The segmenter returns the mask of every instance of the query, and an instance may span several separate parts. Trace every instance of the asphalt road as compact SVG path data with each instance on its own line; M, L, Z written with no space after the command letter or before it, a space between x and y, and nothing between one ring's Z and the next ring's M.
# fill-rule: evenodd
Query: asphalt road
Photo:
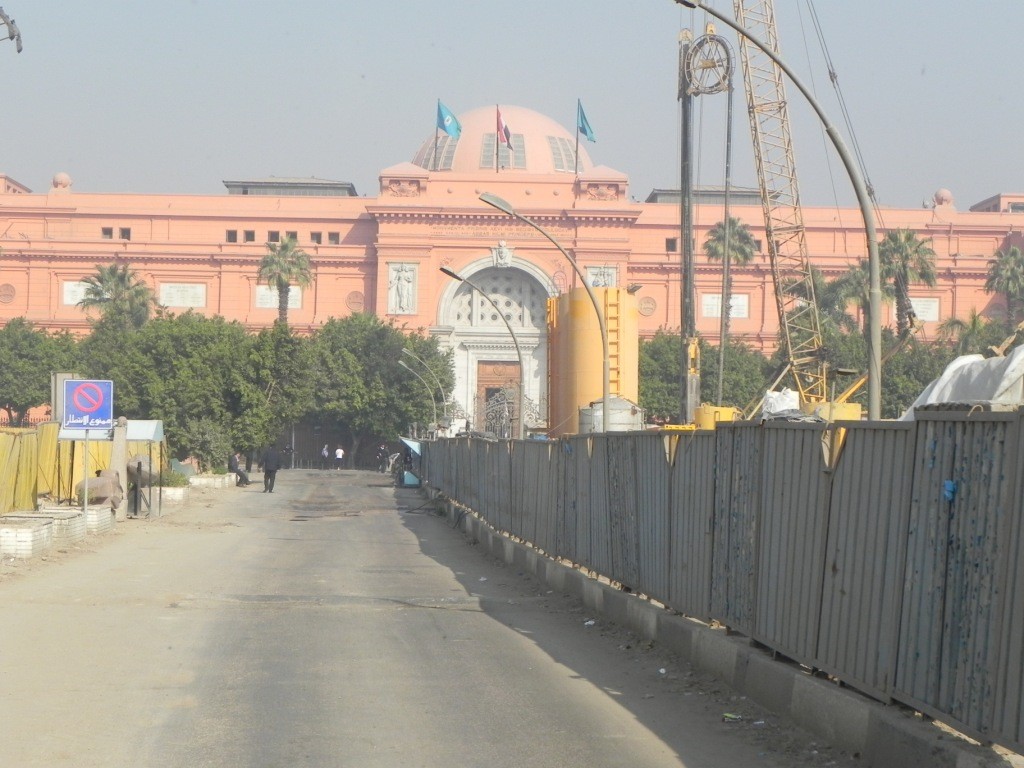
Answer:
M275 494L264 494L257 473L250 488L197 490L185 507L165 506L163 518L123 521L114 533L89 539L71 552L0 567L0 766L38 767L347 766L354 768L576 766L615 768L858 765L673 659L486 555L428 509L417 491L393 488L386 477L370 471L280 471Z

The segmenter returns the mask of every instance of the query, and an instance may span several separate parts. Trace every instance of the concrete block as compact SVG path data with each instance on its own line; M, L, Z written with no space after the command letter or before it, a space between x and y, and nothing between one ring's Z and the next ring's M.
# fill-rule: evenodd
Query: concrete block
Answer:
M17 519L26 521L39 520L49 520L52 524L52 547L59 549L64 548L82 541L86 538L86 525L85 518L80 509L65 507L42 507L38 512L17 514Z
M866 747L869 722L869 702L848 690L844 690L837 685L805 674L791 674L792 688L792 703L789 712L794 721L835 745L850 752L863 752Z
M694 636L692 661L697 667L714 675L729 685L734 686L739 648L736 643L730 642L722 631L708 629Z
M787 713L791 712L795 675L804 673L796 665L780 662L763 653L753 652L748 655L744 678L742 685L747 696L766 708L774 712Z
M109 505L98 505L96 506L88 506L85 511L85 520L87 533L92 534L101 534L110 532L114 527L114 512Z
M627 613L626 623L629 628L645 640L654 640L657 636L658 614L665 611L643 600L634 598L627 601L626 605Z
M227 488L233 486L236 478L234 474L226 474L222 475L193 475L188 478L189 485L194 487L213 488Z
M706 628L684 617L672 614L665 610L656 615L656 634L655 641L659 644L687 659L692 658L695 633Z
M48 520L10 521L6 518L0 518L0 553L23 559L31 558L43 554L52 547L52 522Z

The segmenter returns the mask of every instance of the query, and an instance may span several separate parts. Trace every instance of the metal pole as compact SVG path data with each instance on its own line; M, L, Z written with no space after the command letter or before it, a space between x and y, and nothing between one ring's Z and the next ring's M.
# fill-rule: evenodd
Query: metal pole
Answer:
M721 21L758 48L774 62L790 79L806 99L819 118L842 161L854 188L864 222L869 262L869 312L868 419L875 420L881 419L881 299L879 255L874 215L866 185L854 160L848 151L840 135L825 115L819 103L794 73L771 48L733 20L698 0L674 0L679 4L695 9L700 9Z
M722 407L726 348L731 317L731 279L730 275L731 259L731 247L730 238L731 234L730 209L732 133L733 105L733 90L730 76L727 98L726 141L723 218L724 226L723 287L720 314L720 332L719 365L717 389L717 405Z
M437 427L437 416L436 399L434 395L433 388L421 375L412 368L406 364L403 360L399 360L398 364L410 372L420 380L426 388L430 396L433 410L433 419L435 431Z
M569 263L581 280L594 308L597 317L602 344L603 364L602 399L602 430L607 433L609 424L610 374L610 360L608 331L605 317L594 291L586 279L574 257L569 254L548 232L535 222L514 210L508 202L490 193L483 193L478 197L481 201L525 223L540 233L555 246Z
M431 375L437 384L438 389L442 397L442 411L445 418L447 418L447 401L448 397L445 392L440 380L438 376L424 360L407 348L403 348L402 353L411 357L422 365Z
M525 405L526 401L525 389L526 383L526 371L522 352L516 335L510 323L492 298L478 286L467 278L462 276L447 268L441 266L440 271L452 278L465 283L478 292L488 301L501 318L513 339L519 364L520 372L519 395L519 439L525 439L526 433L525 423L526 413Z

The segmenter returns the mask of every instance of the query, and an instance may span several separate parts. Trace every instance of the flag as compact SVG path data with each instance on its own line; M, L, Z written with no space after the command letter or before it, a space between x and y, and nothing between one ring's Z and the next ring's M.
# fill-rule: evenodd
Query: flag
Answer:
M596 138L582 107L581 101L578 99L577 127L577 131L582 134L585 138L591 142L596 142Z
M497 110L497 131L498 141L503 141L510 151L513 148L510 129L505 122L498 107Z
M445 131L451 137L458 139L461 134L461 125L453 113L443 104L438 99L437 106L437 129Z

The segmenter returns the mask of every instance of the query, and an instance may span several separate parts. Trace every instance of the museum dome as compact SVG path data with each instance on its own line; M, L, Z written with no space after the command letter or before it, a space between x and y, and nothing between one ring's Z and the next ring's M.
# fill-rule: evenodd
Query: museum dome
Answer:
M498 148L498 163L501 170L515 170L534 174L581 173L594 167L582 143L579 147L579 168L575 163L576 136L559 123L544 115L523 107L504 105L500 107L502 117L512 137L512 151L502 142ZM437 146L435 155L435 138L432 134L422 145L412 161L422 168L468 174L495 169L495 139L497 132L497 109L494 105L471 110L457 115L461 128L461 135L456 139L441 131L437 130Z

